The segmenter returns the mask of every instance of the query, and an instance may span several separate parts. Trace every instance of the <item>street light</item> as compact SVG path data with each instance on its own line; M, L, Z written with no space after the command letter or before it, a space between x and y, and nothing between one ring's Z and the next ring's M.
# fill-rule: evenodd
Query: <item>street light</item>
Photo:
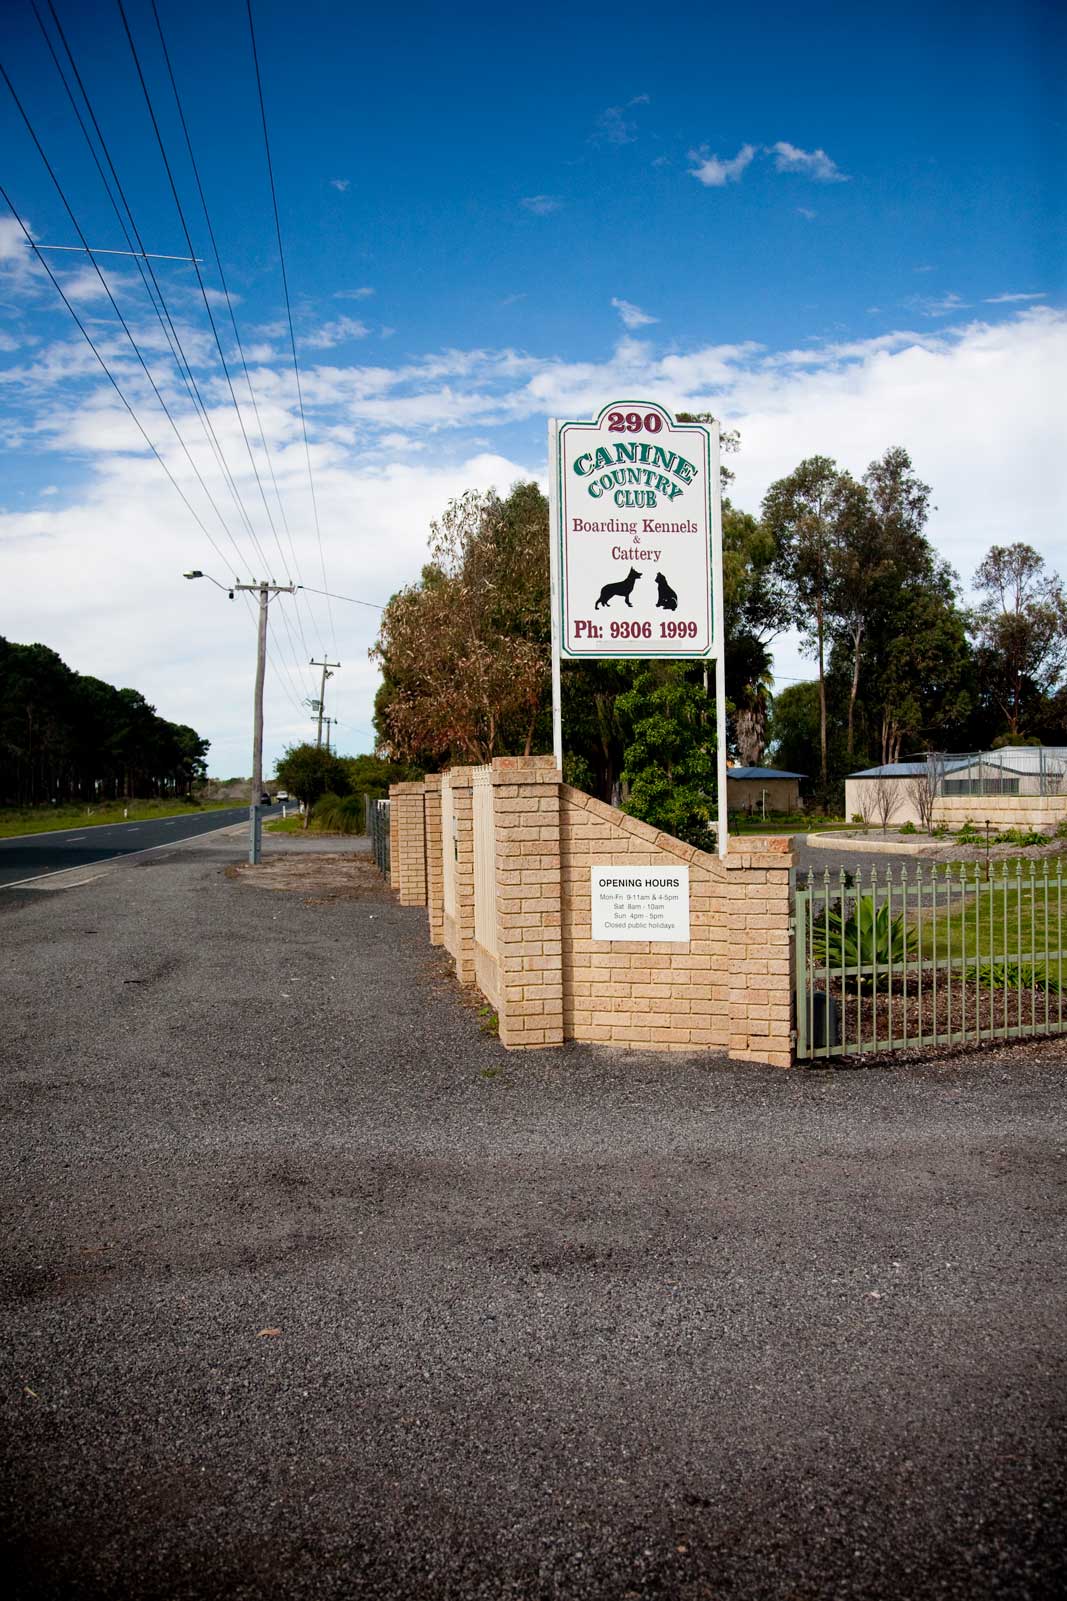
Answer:
M254 698L253 764L252 789L250 800L250 831L249 860L251 864L259 864L261 853L261 825L259 799L262 789L263 697L266 655L268 606L272 594L294 593L294 585L278 585L266 582L243 584L235 579L233 587L229 588L196 568L182 574L187 580L206 577L233 600L235 590L257 592L259 597L257 663Z
M200 579L205 577L217 587L227 593L230 600L234 600L234 589L220 583L211 576L206 574L199 570L191 570L182 574L188 580ZM237 586L240 587L251 587L249 586Z

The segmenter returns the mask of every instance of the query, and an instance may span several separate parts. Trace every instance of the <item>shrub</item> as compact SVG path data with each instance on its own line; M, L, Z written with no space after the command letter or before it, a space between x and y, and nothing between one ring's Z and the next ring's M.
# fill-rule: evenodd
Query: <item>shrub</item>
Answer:
M315 827L321 831L353 835L363 834L365 818L363 796L340 796L327 792L316 803L312 812L312 821Z
M998 960L990 963L972 965L965 970L965 976L968 981L979 983L990 989L1036 990L1058 993L1061 987L1059 980L1044 968L1025 963Z
M1049 844L1050 840L1048 836L1042 832L1034 830L1023 830L1016 828L1010 828L999 832L993 836L993 843L1012 845L1020 847Z
M918 831L915 824L910 819L900 825L899 832L906 835L915 835Z
M857 898L847 918L840 910L827 916L816 913L813 926L812 953L816 964L828 968L832 977L835 971L876 966L878 970L877 987L872 973L849 974L845 981L846 990L852 983L858 991L870 992L876 987L880 990L888 987L888 972L890 965L899 975L906 957L913 957L917 948L917 932L908 926L903 912L890 919L888 902L876 907L874 896L865 895Z

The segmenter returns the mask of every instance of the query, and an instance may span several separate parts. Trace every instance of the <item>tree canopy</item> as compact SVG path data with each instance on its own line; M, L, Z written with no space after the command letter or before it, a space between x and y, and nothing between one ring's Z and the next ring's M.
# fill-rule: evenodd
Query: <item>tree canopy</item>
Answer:
M768 488L759 517L723 501L724 654L729 753L752 766L768 758L805 775L821 805L838 804L847 772L926 748L965 750L1030 736L1067 744L1067 603L1060 580L1028 545L995 546L977 571L978 605L967 611L956 574L927 537L933 497L903 446L893 445L855 478L827 455L813 455ZM374 714L381 757L425 769L551 748L548 505L536 483L519 483L506 496L468 493L452 503L433 527L422 578L390 600L374 652L383 673ZM704 839L714 804L714 714L706 676L700 664L604 659L561 663L565 777L684 837ZM772 641L796 625L815 662L815 680L771 694Z
M26 806L51 802L161 796L187 793L193 784L205 779L208 743L190 727L166 721L134 688L119 688L70 669L54 651L41 644L21 645L0 638L0 804Z

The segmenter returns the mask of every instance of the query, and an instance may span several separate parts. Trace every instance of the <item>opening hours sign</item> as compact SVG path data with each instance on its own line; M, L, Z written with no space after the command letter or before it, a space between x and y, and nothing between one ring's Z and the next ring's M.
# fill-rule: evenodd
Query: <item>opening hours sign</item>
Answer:
M720 606L721 538L717 425L677 422L661 405L645 401L618 401L605 406L594 421L556 421L552 427L551 497L553 504L554 621L561 656L574 658L710 658L718 656L717 610Z

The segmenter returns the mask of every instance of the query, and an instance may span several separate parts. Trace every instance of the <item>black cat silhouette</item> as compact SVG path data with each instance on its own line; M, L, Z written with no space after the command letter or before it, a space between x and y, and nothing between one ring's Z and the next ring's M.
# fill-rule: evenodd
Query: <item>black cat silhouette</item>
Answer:
M676 593L662 574L656 573L655 578L658 592L657 607L673 611L677 609L678 598Z
M623 581L605 584L602 588L594 609L598 609L602 605L607 607L612 599L617 596L621 596L625 600L627 607L631 606L630 596L637 580L642 576L639 571L631 567L627 578Z

